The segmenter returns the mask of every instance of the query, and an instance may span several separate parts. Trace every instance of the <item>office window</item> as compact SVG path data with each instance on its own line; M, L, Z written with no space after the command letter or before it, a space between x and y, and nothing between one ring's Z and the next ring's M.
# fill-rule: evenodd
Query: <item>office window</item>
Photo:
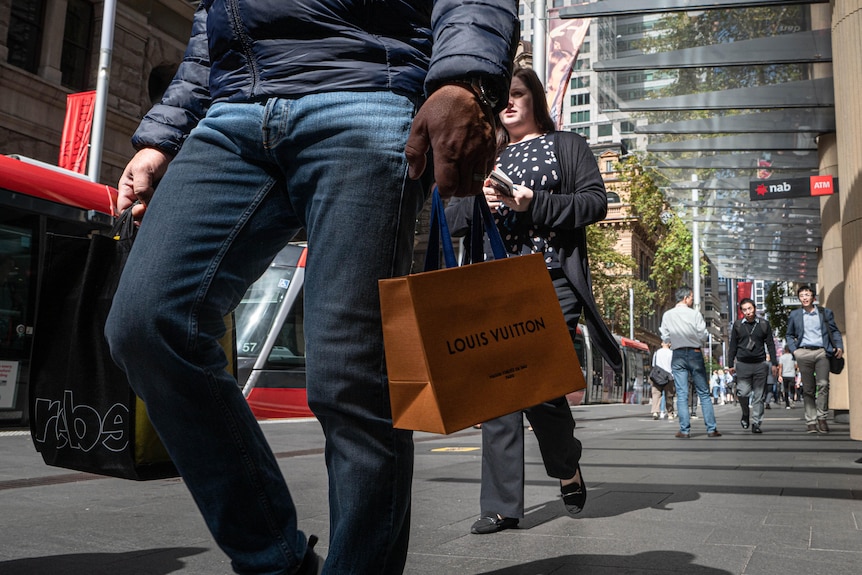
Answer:
M608 136L612 136L613 128L612 124L598 124L598 137Z
M87 90L89 78L92 30L94 17L93 4L88 0L68 0L61 61L62 85L80 91Z
M582 111L576 111L571 114L571 122L575 123L590 122L590 110L584 110Z
M571 97L571 106L579 106L588 105L590 102L590 93L582 93L580 94L573 94Z
M37 73L40 55L43 32L45 5L43 0L12 0L11 14L7 39L8 56L7 61L12 65L33 73Z
M584 76L580 77L573 77L571 80L570 85L571 89L586 88L590 85L588 76Z
M620 125L620 132L623 133L633 133L634 131L635 126L633 122L627 121L623 121Z

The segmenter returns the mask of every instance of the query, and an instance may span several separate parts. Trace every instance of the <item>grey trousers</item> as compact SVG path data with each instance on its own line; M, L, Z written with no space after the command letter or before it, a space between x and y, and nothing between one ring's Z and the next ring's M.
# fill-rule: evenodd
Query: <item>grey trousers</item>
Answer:
M525 477L524 454L524 427L522 411L482 423L482 467L480 500L481 516L524 517L524 489ZM559 479L573 478L577 470L582 451L582 443L573 436L574 421L566 399L562 397L530 408L523 412L532 426L537 439L547 475Z
M828 415L829 369L828 358L824 349L812 350L799 348L794 353L803 386L803 397L804 413L807 424L815 424L818 419L826 420Z
M736 361L737 387L737 393L738 397L748 397L751 413L751 423L755 424L759 426L762 422L764 410L764 399L768 370L770 369L768 364L764 362L756 363L748 363Z

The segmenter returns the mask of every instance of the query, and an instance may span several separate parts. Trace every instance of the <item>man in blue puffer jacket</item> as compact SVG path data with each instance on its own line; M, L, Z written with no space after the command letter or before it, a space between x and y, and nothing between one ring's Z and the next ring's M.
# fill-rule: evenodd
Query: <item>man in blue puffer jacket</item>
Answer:
M505 106L518 27L516 0L291 0L203 0L198 8L184 60L162 101L145 116L132 141L138 150L120 180L118 209L132 208L143 221L118 289L106 330L114 358L127 373L219 545L229 555L236 573L284 574L320 572L321 562L297 524L296 510L277 463L235 380L225 371L226 359L217 341L224 332L223 319L277 253L303 227L309 241L305 290L308 399L325 432L330 494L330 542L324 572L383 575L403 572L408 547L413 451L411 432L392 429L376 280L409 272L415 221L428 187L420 184L429 150L434 154L433 177L444 196L479 194L494 157L493 114Z

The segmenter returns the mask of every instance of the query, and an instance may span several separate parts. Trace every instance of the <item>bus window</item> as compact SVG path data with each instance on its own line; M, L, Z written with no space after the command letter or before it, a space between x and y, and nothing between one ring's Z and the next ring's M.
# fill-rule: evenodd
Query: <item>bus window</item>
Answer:
M29 332L28 312L30 301L30 281L32 265L32 229L8 225L0 225L0 359L22 359L24 352L28 350Z
M270 266L266 271L249 289L241 301L235 312L237 329L237 352L244 357L257 357L260 349L263 345L271 328L279 307L286 293L295 272L295 267Z
M303 328L304 312L303 292L300 291L286 318L267 361L266 369L276 369L282 367L305 366L305 344Z

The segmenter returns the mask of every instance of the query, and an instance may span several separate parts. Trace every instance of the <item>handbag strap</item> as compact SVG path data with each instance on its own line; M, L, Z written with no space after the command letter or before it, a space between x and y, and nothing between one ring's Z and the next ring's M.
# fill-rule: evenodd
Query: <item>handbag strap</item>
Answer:
M455 253L445 214L443 203L436 185L432 192L432 199L429 236L424 268L424 271L433 271L439 269L439 251L442 243L444 264L447 269L457 267ZM471 223L471 250L474 263L480 262L484 259L483 246L485 233L487 233L495 259L506 259L507 253L493 217L484 196L480 194L474 197L473 216Z

